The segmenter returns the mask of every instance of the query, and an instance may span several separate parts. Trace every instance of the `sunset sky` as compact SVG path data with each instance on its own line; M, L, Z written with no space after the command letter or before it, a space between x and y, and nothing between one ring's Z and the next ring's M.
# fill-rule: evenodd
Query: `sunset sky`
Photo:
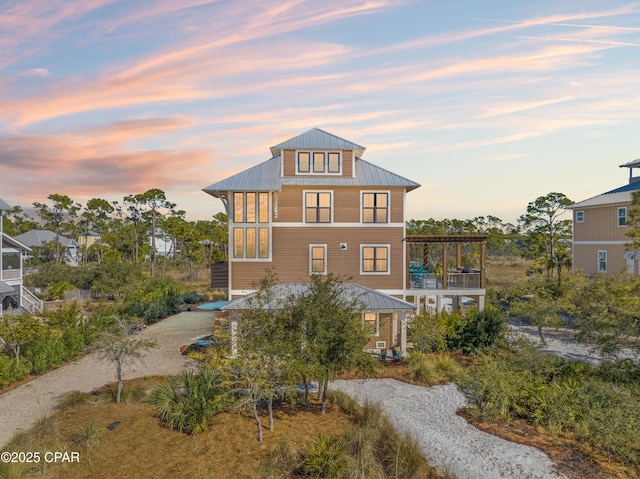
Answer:
M269 147L316 126L367 148L362 158L422 184L407 196L407 218L468 218L491 214L513 223L534 198L557 190L577 202L626 183L629 172L617 166L640 157L640 2L608 0L521 1L431 0L5 0L0 3L0 199L26 207L52 193L65 194L82 203L95 196L119 201L124 196L160 187L192 220L208 218L222 209L221 203L201 191L203 187L270 158Z

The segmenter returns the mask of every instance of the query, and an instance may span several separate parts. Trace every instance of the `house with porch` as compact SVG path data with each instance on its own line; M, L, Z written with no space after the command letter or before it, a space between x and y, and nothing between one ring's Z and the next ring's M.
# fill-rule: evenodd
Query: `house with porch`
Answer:
M33 313L42 311L43 307L42 301L30 292L23 284L23 255L31 251L30 248L19 241L3 232L2 223L4 212L11 208L8 204L0 198L0 316L9 311L24 310Z
M367 347L380 350L397 344L405 351L407 320L421 301L435 294L437 303L438 291L450 285L450 278L433 282L410 282L409 256L411 240L406 237L405 210L407 193L419 187L418 183L363 160L365 147L317 128L313 129L271 147L271 159L203 188L205 192L222 201L229 219L229 262L212 264L212 286L226 289L231 300L254 292L253 285L269 267L276 273L281 283L294 285L307 282L310 275L333 273L360 287L365 304L363 319L371 324L375 333ZM485 285L478 282L476 291Z
M628 230L627 221L628 214L632 198L632 192L640 190L640 176L633 176L633 170L640 167L640 158L621 165L620 168L628 168L629 172L628 183L621 186L576 203L569 207L573 213L573 233L572 246L573 272L582 272L589 275L597 272L609 275L624 271L634 274L640 274L640 250L634 250L627 245L631 239L625 234Z

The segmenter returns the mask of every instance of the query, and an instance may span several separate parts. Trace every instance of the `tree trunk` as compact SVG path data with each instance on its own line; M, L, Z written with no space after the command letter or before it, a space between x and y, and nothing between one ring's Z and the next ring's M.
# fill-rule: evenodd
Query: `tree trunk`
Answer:
M308 379L305 375L305 377L303 377L305 391L304 400L304 405L307 406L308 406L309 402L309 386Z
M326 409L327 396L328 384L328 377L325 381L324 379L324 384L322 394L322 399L321 414L325 415Z
M253 406L253 413L254 419L256 422L258 432L258 436L257 438L258 442L262 442L262 428L261 421L258 414L257 409L257 400L254 399Z
M118 383L117 388L116 403L119 403L121 398L121 394L123 385L122 380L122 367L119 363L117 366L117 379Z
M538 332L541 340L541 344L544 346L546 346L546 341L543 335L543 327L540 325L538 325Z
M322 399L324 386L324 382L322 381L318 381L318 389L317 398L320 402Z
M268 406L269 426L269 430L273 432L274 427L273 412L273 397L269 397L268 402Z

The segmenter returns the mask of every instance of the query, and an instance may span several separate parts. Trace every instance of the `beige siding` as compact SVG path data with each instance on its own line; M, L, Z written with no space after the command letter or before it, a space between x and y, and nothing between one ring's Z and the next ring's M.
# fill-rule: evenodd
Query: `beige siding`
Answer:
M350 277L349 281L374 289L403 289L403 229L388 227L338 227L334 226L322 227L287 227L279 228L275 225L272 230L272 262L234 262L232 269L232 289L251 289L251 284L263 276L265 268L271 268L277 273L279 281L285 283L309 281L309 244L327 244L327 270L335 275ZM390 246L390 274L360 275L360 244L382 244ZM347 251L340 250L340 243L347 243Z
M283 169L283 176L295 176L296 172L295 159L295 150L284 150Z
M607 251L607 274L610 275L627 270L627 261L623 258L624 254L628 249L623 245L600 244L588 245L574 244L574 268L575 272L581 272L585 274L590 275L598 271L598 251L603 250ZM638 250L633 250L634 256L633 263L634 273L638 273L640 265L640 261L635 259Z
M628 228L617 226L618 217L617 214L620 207L628 207L628 204L620 204L597 207L592 207L574 210L574 241L626 241L629 239L625 234ZM576 214L579 210L584 212L584 221L580 223L576 222Z
M353 150L342 150L342 176L347 177L353 177Z
M282 191L277 193L278 199L278 218L273 222L303 222L303 194L304 190L315 191L333 191L334 223L347 222L358 223L361 219L361 200L360 196L362 191L390 191L390 222L402 223L404 219L403 209L404 203L404 188L396 188L336 187L331 188L307 186L301 187L285 187Z
M386 341L386 348L389 349L395 344L397 339L399 339L400 331L400 323L397 327L397 338L393 338L393 313L379 313L379 335L372 337L365 347L365 349L375 349L377 341ZM391 356L391 352L389 351L389 356Z

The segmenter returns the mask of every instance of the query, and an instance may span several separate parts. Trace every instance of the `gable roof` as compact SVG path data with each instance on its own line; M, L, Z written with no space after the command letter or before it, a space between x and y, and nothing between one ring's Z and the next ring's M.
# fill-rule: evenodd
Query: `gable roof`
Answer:
M30 252L31 250L28 246L16 239L3 232L2 233L1 237L4 245L5 242L6 243L16 248L16 249L23 250Z
M384 293L353 283L343 283L344 293L349 299L357 298L362 302L364 307L363 311L382 311L391 312L395 311L408 312L413 312L417 308L412 304ZM291 295L297 296L305 293L310 285L303 283L291 283L289 284L279 284L274 287L274 293L277 298L282 300ZM251 294L235 299L220 308L223 311L250 310L253 306L250 300L256 293ZM277 305L266 305L264 309L270 309Z
M0 199L0 210L5 210L3 211L10 210L12 207L1 198Z
M569 207L571 209L578 209L583 207L600 206L619 204L630 203L632 199L631 192L633 191L640 190L640 181L634 181L634 182L627 184L609 191L593 197L574 204Z
M281 191L283 185L290 186L348 186L371 187L405 187L409 191L418 188L420 184L360 159L355 160L355 176L351 177L310 175L281 177L281 166L280 155L211 185L202 190L213 196L218 197L230 191Z
M28 246L41 246L49 242L54 241L56 236L54 232L47 230L32 230L17 236L16 239ZM60 235L59 238L60 245L67 246L71 244L76 245L75 241Z
M354 150L357 158L361 157L364 153L365 147L359 145L327 132L318 128L312 128L304 133L271 147L271 152L274 157L279 155L281 149L298 149L321 150Z

